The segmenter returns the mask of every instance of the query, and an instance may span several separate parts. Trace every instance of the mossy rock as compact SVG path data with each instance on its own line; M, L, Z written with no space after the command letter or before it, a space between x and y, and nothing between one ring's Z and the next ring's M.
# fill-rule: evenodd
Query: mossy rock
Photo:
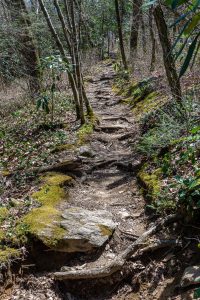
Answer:
M54 186L58 186L62 187L66 185L68 185L73 181L72 177L69 176L62 173L53 172L49 172L44 175L40 177L41 181L47 184L47 185Z
M9 210L5 207L0 207L0 224L7 218L9 214Z
M67 232L61 228L58 224L61 219L61 215L60 211L53 207L51 206L45 205L41 207L33 210L25 216L22 220L22 224L27 226L27 233L28 233L35 237L39 239L48 247L53 249L56 248L58 241L62 239L63 235Z
M13 259L20 258L21 253L20 252L19 250L13 248L5 247L4 248L0 248L0 264L3 263L7 263L9 260Z
M51 206L45 205L36 209L35 209L25 216L22 221L27 227L27 232L39 240L48 247L53 250L63 252L87 252L98 247L100 247L107 241L114 231L116 225L112 219L112 214L106 211L91 211L77 207L73 207L63 211Z
M54 185L46 184L43 186L42 186L40 190L32 194L32 198L38 201L40 204L45 205L49 205L54 206L60 203L67 195L64 189L58 185Z
M161 185L160 181L161 181L162 170L159 168L150 172L147 169L147 167L146 164L138 174L138 178L142 184L144 186L147 197L154 201L155 201L161 190Z

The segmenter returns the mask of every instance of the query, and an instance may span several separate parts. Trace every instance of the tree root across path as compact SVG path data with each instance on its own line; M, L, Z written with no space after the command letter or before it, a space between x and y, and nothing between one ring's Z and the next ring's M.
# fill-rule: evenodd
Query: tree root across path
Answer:
M158 222L148 230L145 232L131 244L122 252L118 255L117 255L115 259L107 265L93 268L89 269L76 269L65 267L62 268L63 271L58 272L54 273L54 278L58 280L69 280L90 279L94 279L107 277L122 269L128 259L132 258L131 257L146 240L146 239L162 229L163 227L176 221L181 218L176 215L170 215L165 218L161 220L158 220Z

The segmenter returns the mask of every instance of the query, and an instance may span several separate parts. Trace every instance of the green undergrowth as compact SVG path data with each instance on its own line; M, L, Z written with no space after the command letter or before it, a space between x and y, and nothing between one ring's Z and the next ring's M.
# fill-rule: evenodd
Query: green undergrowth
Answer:
M23 169L31 167L39 166L46 163L50 160L52 151L57 146L64 144L69 138L68 131L69 129L67 124L68 120L66 118L66 112L72 110L69 106L69 101L62 99L58 99L55 114L55 118L53 123L51 123L48 115L46 120L44 120L42 113L36 110L35 105L30 104L14 112L10 115L4 118L0 125L0 140L1 138L0 153L1 157L0 168L1 172L6 171L12 171L16 169Z
M119 95L123 96L123 102L131 107L135 117L135 121L140 121L143 116L151 113L160 107L161 107L166 103L168 98L156 90L156 78L152 77L148 78L138 82L127 80L117 77L113 86L113 92Z
M183 110L175 103L163 109L157 110L156 120L150 128L147 127L141 136L135 150L145 157L146 162L138 174L138 177L145 187L145 193L150 201L149 205L160 213L177 212L183 215L189 220L200 215L200 143L200 120L195 116L198 116L200 109L199 103L190 97L183 100ZM144 121L147 122L148 118Z

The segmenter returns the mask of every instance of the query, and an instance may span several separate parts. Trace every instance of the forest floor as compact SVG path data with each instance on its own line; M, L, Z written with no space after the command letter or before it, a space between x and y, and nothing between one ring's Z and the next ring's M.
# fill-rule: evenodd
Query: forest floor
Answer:
M72 256L69 266L81 266L86 269L100 266L105 266L115 258L119 253L127 248L133 241L139 237L153 224L154 220L149 218L146 214L145 209L146 204L136 177L135 171L140 164L141 159L136 152L134 155L133 148L134 144L139 137L139 125L135 122L134 115L129 106L122 103L122 97L115 94L112 89L115 73L112 68L112 64L108 63L101 66L96 75L88 81L87 92L98 121L93 132L87 138L86 144L78 149L69 150L70 155L80 158L82 162L82 176L76 179L76 185L70 188L68 201L65 208L76 206L92 210L104 209L112 213L115 221L118 225L114 234L107 245L93 254ZM30 268L22 277L17 279L16 284L5 293L0 299L5 300L44 300L59 300L64 299L73 300L94 300L100 299L104 300L141 299L149 300L166 299L193 299L190 292L177 294L175 290L180 280L184 267L180 266L181 260L190 261L190 253L181 253L178 245L174 245L170 247L156 250L141 257L140 253L126 264L122 271L108 278L101 279L70 281L63 283L53 281L53 272ZM142 249L160 240L178 240L179 228L175 234L173 226L170 231L164 230L160 233L153 236L144 244ZM79 150L84 147L88 157L82 156ZM57 161L60 154L62 160L67 152L56 153ZM45 255L48 265L48 254L46 251L41 257Z

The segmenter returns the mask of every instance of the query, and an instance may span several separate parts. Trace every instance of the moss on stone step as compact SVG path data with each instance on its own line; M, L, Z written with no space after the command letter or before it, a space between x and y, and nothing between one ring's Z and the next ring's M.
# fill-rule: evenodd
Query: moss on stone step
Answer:
M161 189L160 178L162 174L162 170L159 168L150 172L147 169L147 165L144 165L144 166L140 172L138 173L138 177L145 187L147 194L148 197L152 200L156 200L156 198L160 192Z
M48 185L53 186L59 186L61 187L68 184L73 180L72 177L69 176L62 173L53 172L49 172L44 175L40 177L41 180Z
M53 185L45 184L40 190L32 194L32 198L33 198L43 205L55 206L55 205L60 203L62 199L64 199L66 196L64 189L58 185Z
M41 207L33 210L23 218L23 224L27 224L27 232L34 236L39 237L46 246L52 248L56 247L57 241L61 239L66 233L66 230L62 229L58 224L61 219L61 213L54 207L46 205L45 205Z
M109 228L109 227L102 224L99 224L99 227L102 235L105 236L111 236L113 232L114 231Z

